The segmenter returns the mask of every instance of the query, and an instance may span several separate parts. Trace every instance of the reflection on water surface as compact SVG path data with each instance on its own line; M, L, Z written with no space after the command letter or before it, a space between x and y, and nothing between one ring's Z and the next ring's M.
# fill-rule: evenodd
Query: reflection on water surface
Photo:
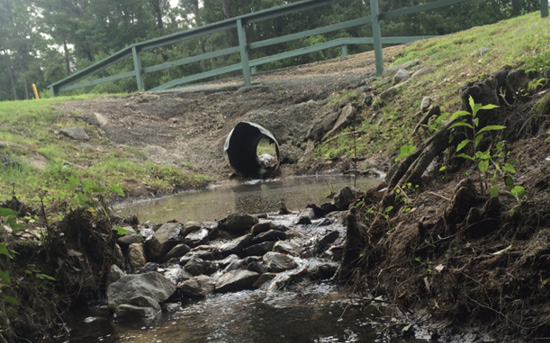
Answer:
M318 205L324 202L331 201L326 197L333 192L338 192L342 187L355 184L359 190L365 191L376 183L379 179L367 178L359 178L340 176L323 176L313 177L296 177L283 179L265 180L258 180L226 186L219 186L206 190L194 192L185 192L174 196L116 207L117 213L122 216L128 216L136 214L141 223L150 220L156 223L160 223L175 219L182 222L191 221L209 221L218 220L232 213L265 213L279 211L279 202L283 201L290 210L304 209L308 203L314 203Z

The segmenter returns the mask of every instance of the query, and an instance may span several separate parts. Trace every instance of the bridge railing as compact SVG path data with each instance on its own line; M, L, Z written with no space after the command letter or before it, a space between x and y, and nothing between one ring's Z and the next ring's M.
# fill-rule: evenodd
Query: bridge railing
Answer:
M329 5L342 0L305 0L233 18L131 45L96 63L49 86L52 96L56 96L61 92L97 85L103 83L135 77L138 90L145 90L144 74L156 72L233 54L240 54L240 63L235 64L179 78L150 89L152 91L163 90L233 72L242 71L244 86L250 86L252 72L258 66L268 63L340 46L343 56L347 55L348 45L370 44L374 46L376 61L376 74L381 75L383 71L383 57L382 46L389 44L403 44L434 36L413 36L383 37L380 28L380 21L457 4L467 0L437 0L426 4L380 13L378 0L370 0L370 15L339 23L251 43L247 43L246 25ZM143 68L140 53L145 51L185 41L199 38L213 33L237 29L239 45ZM355 27L369 24L372 25L372 37L356 37L338 38L327 42L251 60L248 53L252 50ZM134 70L90 80L89 78L103 71L111 65L132 57ZM541 0L541 17L548 17L548 0Z

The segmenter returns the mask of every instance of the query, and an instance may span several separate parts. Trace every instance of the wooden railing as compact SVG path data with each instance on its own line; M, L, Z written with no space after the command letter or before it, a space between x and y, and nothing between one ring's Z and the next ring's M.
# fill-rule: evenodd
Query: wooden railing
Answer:
M219 68L173 80L149 90L152 91L163 90L241 70L245 86L251 86L251 70L260 65L335 47L341 47L343 56L347 55L348 45L373 44L375 53L377 76L383 73L383 57L382 46L390 44L402 44L433 37L434 36L416 36L382 37L380 21L457 4L467 0L437 0L426 4L380 13L378 0L370 0L370 15L356 19L287 35L250 43L247 42L246 25L329 5L342 0L304 0L302 1L233 18L139 43L133 44L104 59L49 86L52 96L55 96L62 92L127 78L135 77L138 90L145 90L144 74L147 74L233 54L240 54L240 63ZM209 34L237 29L239 45L152 66L142 67L141 52L192 39L196 39ZM356 37L340 38L314 45L252 60L249 59L249 52L252 50L318 35L368 24L372 26L372 37ZM132 56L134 70L114 75L87 80L94 75L103 71L110 66ZM541 17L549 17L548 0L541 0Z

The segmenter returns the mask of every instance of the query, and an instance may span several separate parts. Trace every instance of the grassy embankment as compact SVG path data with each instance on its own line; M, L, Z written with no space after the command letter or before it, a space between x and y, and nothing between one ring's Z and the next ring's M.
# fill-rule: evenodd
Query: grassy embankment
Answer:
M99 132L98 128L79 119L77 114L64 114L53 105L64 101L86 99L100 95L77 96L27 101L0 102L0 202L15 196L27 203L34 203L42 197L47 205L74 200L75 190L82 186L80 182L90 181L104 188L110 185L118 185L127 193L134 196L152 193L168 193L181 189L198 187L206 182L206 178L200 175L192 175L168 166L161 166L148 161L141 149L134 147L122 147L115 144ZM83 127L90 136L90 141L81 143L60 134L60 130L69 127Z
M356 144L356 156L390 156L406 143L417 145L412 136L412 131L423 115L419 111L422 98L428 96L432 98L434 103L441 106L441 111L453 113L460 105L459 88L469 82L483 78L495 72L506 65L514 66L533 57L550 51L550 19L541 19L540 11L491 25L479 27L434 39L419 41L409 45L393 62L393 67L409 61L420 60L420 67L434 67L432 71L411 80L399 90L391 103L386 104L378 97L374 98L373 105L363 110L360 122L342 133L338 139L332 140L319 146L317 158L332 158L338 156L354 156L354 148ZM391 86L391 80L384 76L375 83L375 94L379 94ZM439 129L441 123L433 123L423 128L427 136ZM348 133L354 129L362 133L356 140ZM357 95L346 91L340 95L354 98ZM479 48L488 48L487 52L481 52Z

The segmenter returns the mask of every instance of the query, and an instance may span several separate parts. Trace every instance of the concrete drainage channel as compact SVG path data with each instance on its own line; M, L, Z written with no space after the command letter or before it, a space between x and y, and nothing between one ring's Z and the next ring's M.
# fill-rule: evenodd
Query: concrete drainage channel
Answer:
M226 160L232 169L238 174L246 178L251 178L266 177L278 169L280 162L280 158L279 145L276 139L270 131L257 124L249 122L239 122L230 133L227 138L224 145L224 155Z

